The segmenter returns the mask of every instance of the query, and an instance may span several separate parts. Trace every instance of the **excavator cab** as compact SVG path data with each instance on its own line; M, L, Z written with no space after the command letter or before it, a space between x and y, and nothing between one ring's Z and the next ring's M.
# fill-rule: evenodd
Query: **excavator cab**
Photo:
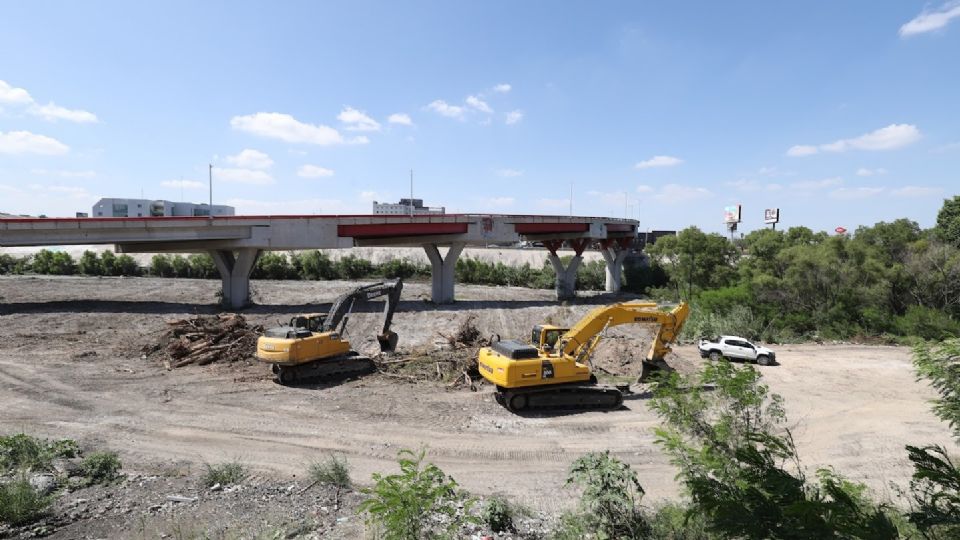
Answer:
M551 352L555 349L560 338L568 329L546 324L541 325L536 325L533 329L531 337L531 343L543 352Z

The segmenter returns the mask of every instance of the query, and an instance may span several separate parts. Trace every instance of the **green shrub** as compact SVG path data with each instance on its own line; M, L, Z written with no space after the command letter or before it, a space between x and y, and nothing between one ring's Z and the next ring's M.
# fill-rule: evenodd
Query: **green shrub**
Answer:
M375 274L375 270L373 264L369 261L350 254L339 259L336 264L337 274L343 279L358 279L371 276Z
M514 521L515 513L514 509L506 498L498 496L493 496L486 500L481 512L481 518L486 525L494 532L514 532L515 528Z
M150 275L157 277L175 277L175 272L170 257L163 254L157 254L152 257L149 269Z
M202 279L209 279L219 277L219 273L214 262L212 257L206 253L196 253L188 256L187 260L190 266L190 273L192 277Z
M98 276L104 275L104 267L100 259L96 253L89 250L85 250L82 255L78 263L77 268L80 273L85 275Z
M136 261L131 256L124 254L116 258L113 275L130 276L137 276L141 273L140 268Z
M405 259L391 259L379 266L379 271L385 278L394 279L398 278L407 279L417 276L425 276L430 274L430 268L424 265L415 263Z
M703 515L688 507L673 503L668 503L659 507L649 515L650 529L650 538L661 540L719 540L723 538L710 533Z
M206 464L206 471L201 479L201 483L206 487L211 487L218 484L225 486L239 483L246 475L246 469L240 462L226 462L215 465Z
M594 260L596 261L582 262L577 271L576 286L577 290L586 290L601 291L605 289L606 283L606 263L602 260Z
M34 272L39 274L62 275L71 275L75 273L76 267L72 258L68 253L59 251L55 252L43 249L34 256L31 263L31 268Z
M191 277L191 267L186 258L179 254L171 257L170 262L174 277L183 278L187 278Z
M298 269L302 279L315 280L330 280L339 278L338 270L328 255L318 250L312 250L303 252L295 258L294 268Z
M917 336L925 339L938 340L946 339L960 335L960 322L956 321L943 311L922 306L916 305L909 307L907 311L903 316L897 317L894 324L899 334L906 336Z
M312 481L322 484L335 486L339 489L346 489L350 488L352 483L350 478L349 465L344 457L330 456L326 460L311 464L308 471L308 475Z
M252 272L251 277L255 279L271 279L276 280L295 279L298 277L289 262L285 254L281 254L269 252L265 252L259 258Z
M13 273L18 261L16 257L8 254L0 254L0 275Z
M35 490L26 478L21 476L13 481L0 485L0 521L15 526L25 525L36 521L45 514L52 501L52 497L42 495Z
M384 540L418 540L429 538L452 537L465 521L474 521L469 515L473 500L460 490L457 483L432 463L423 464L425 452L421 450L417 455L407 449L398 453L398 461L401 470L400 474L382 475L375 473L372 477L375 486L361 490L367 497L359 506L358 511L365 514L368 526L380 529ZM462 506L463 512L457 512Z
M80 465L81 473L89 484L97 484L110 482L116 478L121 468L121 462L116 452L108 451L98 451L85 456Z
M571 466L566 483L579 485L583 490L580 502L581 515L587 529L597 534L598 538L644 538L648 533L650 528L639 505L644 493L635 473L629 465L613 457L606 451L589 453L576 460Z
M8 472L13 470L36 471L50 469L52 460L58 458L70 458L75 457L80 453L76 441L66 439L51 441L21 433L13 435L0 437L0 473Z

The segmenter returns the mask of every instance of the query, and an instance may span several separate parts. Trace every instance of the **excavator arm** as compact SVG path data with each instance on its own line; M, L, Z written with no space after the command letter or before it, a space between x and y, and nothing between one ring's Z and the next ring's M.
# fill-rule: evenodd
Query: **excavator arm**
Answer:
M560 338L560 350L562 354L575 358L582 363L590 358L606 328L627 324L659 324L658 329L645 360L649 364L661 364L664 356L671 351L670 345L676 340L689 314L689 306L682 302L668 311L662 310L657 303L625 302L596 308L587 314Z
M357 301L366 301L385 297L385 304L381 329L377 337L381 350L386 352L395 350L398 339L397 334L390 330L393 316L398 306L403 286L402 280L398 279L393 281L383 282L359 287L337 298L331 307L323 323L322 332L337 331L342 334L350 312Z

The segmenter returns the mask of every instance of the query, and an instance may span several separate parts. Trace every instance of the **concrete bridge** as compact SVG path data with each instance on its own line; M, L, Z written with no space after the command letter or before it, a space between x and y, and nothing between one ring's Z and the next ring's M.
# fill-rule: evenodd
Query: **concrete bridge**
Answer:
M0 247L94 244L114 244L119 253L188 252L209 252L222 278L224 305L238 309L248 303L250 275L262 251L347 248L357 246L422 246L431 263L433 301L438 303L454 302L454 273L456 262L464 246L514 243L524 240L541 242L550 251L549 259L556 272L557 299L571 298L575 293L575 280L582 252L596 242L606 262L606 291L619 291L625 249L637 234L636 220L593 217L459 214L419 216L356 215L346 216L324 215L197 217L91 218L24 218L0 219ZM565 243L576 253L566 267L556 253Z

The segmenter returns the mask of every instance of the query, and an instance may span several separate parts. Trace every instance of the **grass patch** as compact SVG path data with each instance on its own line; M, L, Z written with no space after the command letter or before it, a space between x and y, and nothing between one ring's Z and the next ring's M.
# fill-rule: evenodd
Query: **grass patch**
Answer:
M202 484L206 487L212 487L218 484L225 486L239 483L246 475L246 468L240 463L235 461L222 463L215 465L206 465L206 471L202 478Z
M352 484L350 476L349 464L344 457L338 456L330 456L325 460L320 462L316 462L310 465L308 472L310 479L314 482L322 484L335 486L339 489L349 489Z
M0 484L0 521L15 526L31 523L36 521L46 513L52 499L48 496L43 496L36 491L25 477L21 477L6 484Z
M80 466L82 474L89 484L98 484L110 482L117 478L122 465L117 453L109 451L93 452L84 458Z
M24 470L29 471L50 470L52 460L59 458L69 458L76 457L79 453L79 447L75 441L69 439L53 440L40 439L20 432L20 434L0 437L0 472L8 472L14 470Z

